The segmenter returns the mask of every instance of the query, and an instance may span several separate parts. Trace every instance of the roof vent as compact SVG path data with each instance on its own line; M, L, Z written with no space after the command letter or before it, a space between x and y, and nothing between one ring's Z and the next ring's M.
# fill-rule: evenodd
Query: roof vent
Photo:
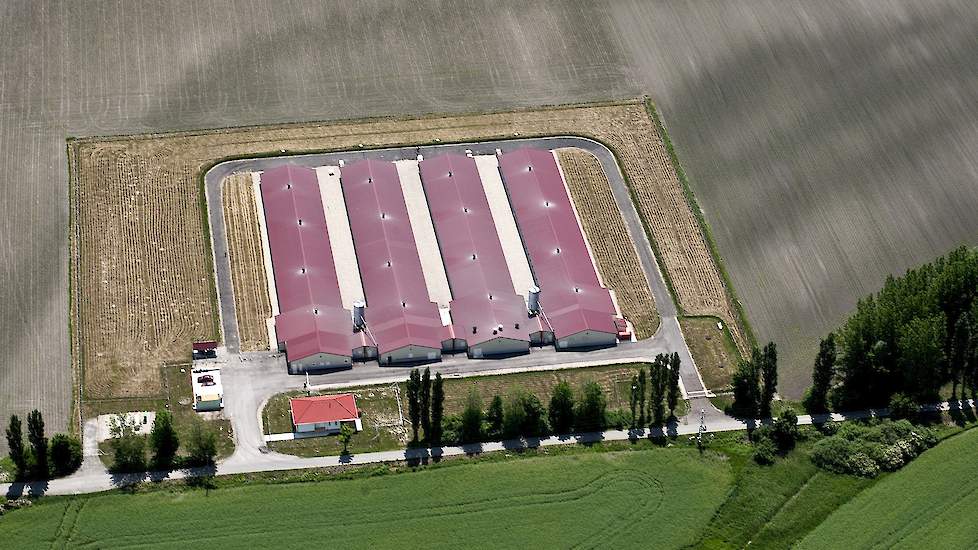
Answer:
M452 171L448 171L448 177L452 177L453 175Z
M306 269L307 268L303 267L301 268L300 269L300 273L304 274L306 273Z
M468 213L469 211L470 210L466 207L463 207L463 211L464 213Z
M489 294L488 297L489 300L493 300L493 295L491 294Z
M381 212L381 219L386 219L386 214L385 212Z
M476 334L477 332L477 326L473 326L472 329L472 334Z
M386 263L387 268L388 267L391 267L391 262L389 259Z
M520 326L521 325L517 322L514 327L515 330L519 330Z
M301 218L299 219L298 220L298 225L301 226L302 224L303 223Z
M578 287L575 287L574 289L575 293L580 293L581 291L582 290Z
M319 309L318 308L314 309L314 315L319 315Z
M406 302L404 301L401 302L402 308L405 308L406 306Z
M560 254L561 252L559 247L558 246L555 250L556 255L557 254Z
M550 203L549 201L545 201L545 207L550 207Z
M477 258L477 254L473 253L472 256L472 260L476 260Z
M533 168L532 165L529 165L527 169L528 172L531 172Z
M287 189L291 189L292 187L291 183L288 183L287 185Z
M367 179L367 183L372 183L372 177L368 177Z

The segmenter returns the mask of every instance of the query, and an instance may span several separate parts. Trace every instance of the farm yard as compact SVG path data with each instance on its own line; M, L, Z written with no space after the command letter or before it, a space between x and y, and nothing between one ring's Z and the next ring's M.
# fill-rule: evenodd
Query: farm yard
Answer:
M556 151L564 177L605 286L613 290L624 317L633 323L636 337L640 339L648 338L654 334L659 322L653 298L645 281L635 248L610 190L609 183L597 158L585 151L573 147Z
M269 345L266 321L272 314L264 262L255 196L250 172L229 175L222 183L223 209L227 235L237 324L241 351L252 351L267 350Z
M121 138L79 139L71 142L73 157L77 159L76 192L85 214L76 223L91 225L83 230L93 243L82 239L74 289L91 300L77 300L81 342L81 359L85 375L85 395L103 388L97 396L134 395L145 381L151 388L157 371L153 361L181 359L189 339L216 336L210 253L204 238L203 213L185 206L200 204L200 180L204 168L223 158L277 151L341 150L397 144L497 139L515 134L526 136L583 133L614 145L646 219L664 220L650 226L683 309L721 316L736 335L743 334L729 322L733 315L729 300L703 236L642 100L479 115L249 128ZM126 233L128 220L112 208L122 197L146 195L164 176L169 187L164 201L180 196L185 209L178 224L154 226L152 236L168 245L147 249L146 233ZM147 283L158 295L184 298L183 306L158 319L149 309L141 316L112 306L124 296L146 296ZM145 199L128 202L124 213L134 219L155 219L154 204ZM98 169L115 157L141 167L151 178L143 185L144 172L108 172ZM115 261L113 274L127 273L114 279L111 286L98 276L94 265L102 265L109 259ZM96 232L119 234L119 239L95 239ZM111 333L97 329L106 326L127 328ZM185 289L184 281L207 282ZM265 315L264 310L248 314L257 319ZM112 356L94 351L112 348ZM181 276L164 278L167 271ZM257 299L253 307L264 307Z
M295 547L319 538L339 547L366 548L398 546L457 547L462 539L470 547L567 546L586 540L627 548L647 544L651 534L635 525L657 524L654 537L658 547L682 547L694 542L700 527L721 503L730 481L729 469L719 457L698 458L694 449L634 451L531 458L493 463L462 463L410 473L311 483L251 484L212 491L171 492L164 490L143 494L108 494L50 500L3 518L0 531L7 540L18 540L23 548L94 544L113 546L184 547L192 541L220 539L225 546L258 546ZM345 518L337 522L332 508L321 505L325 502L342 502ZM254 506L259 500L273 505Z

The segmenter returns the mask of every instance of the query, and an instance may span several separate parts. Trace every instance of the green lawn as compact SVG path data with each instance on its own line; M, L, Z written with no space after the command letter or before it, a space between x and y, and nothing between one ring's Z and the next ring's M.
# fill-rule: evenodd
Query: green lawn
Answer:
M647 450L581 453L493 462L464 462L402 474L312 483L248 484L214 490L165 490L133 494L118 493L44 500L28 509L10 514L0 520L0 537L20 548L76 546L163 548L214 545L224 548L303 547L322 545L335 548L419 547L432 548L566 547L582 546L678 548L692 544L726 494L732 476L724 458L712 452L701 456L690 448L656 448Z
M978 492L978 429L972 429L944 441L899 471L884 478L876 484L841 507L802 541L800 548L867 548L871 547L928 548L975 548L978 544L974 503Z

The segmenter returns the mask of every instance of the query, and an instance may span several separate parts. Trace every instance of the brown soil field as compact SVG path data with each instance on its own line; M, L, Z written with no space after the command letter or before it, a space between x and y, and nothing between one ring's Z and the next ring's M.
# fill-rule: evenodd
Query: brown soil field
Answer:
M641 99L607 104L567 106L486 114L284 125L108 138L83 138L68 143L75 161L72 201L80 214L71 221L79 230L70 234L79 243L72 287L78 306L76 320L80 342L74 357L81 362L85 395L104 397L158 391L158 367L161 360L186 357L191 339L218 336L211 259L206 240L200 181L205 170L219 159L267 154L284 149L292 153L422 143L502 139L514 136L582 135L603 141L615 151L635 196L641 213L685 314L716 315L731 327L739 346L745 343L726 290L656 128Z
M236 314L241 351L267 350L269 345L266 321L272 314L268 291L257 209L250 173L237 173L229 176L222 182L223 211L228 239L228 247Z
M566 181L603 281L615 294L623 315L632 322L637 338L644 339L653 335L659 323L654 301L643 273L635 247L612 195L609 183L598 159L586 151L575 148L567 148L556 151Z

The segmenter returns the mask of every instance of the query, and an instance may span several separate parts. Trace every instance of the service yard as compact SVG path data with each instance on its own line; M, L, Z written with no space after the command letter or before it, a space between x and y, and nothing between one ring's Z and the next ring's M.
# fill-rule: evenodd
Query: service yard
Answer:
M211 258L200 191L203 171L221 159L288 151L341 150L411 143L451 142L498 139L508 136L584 134L608 143L617 155L660 256L683 311L718 315L734 328L731 303L695 217L643 100L477 115L269 127L118 138L73 140L71 150L76 204L83 205L76 220L77 265L73 268L79 360L82 367L85 397L137 396L159 386L156 365L161 361L185 358L189 340L218 336ZM258 266L245 264L239 273L250 273L253 285ZM142 306L138 309L118 307L124 301ZM232 256L258 257L253 249ZM231 229L239 218L232 212ZM256 308L264 307L259 300L251 300ZM131 229L138 222L144 231ZM733 328L736 341L742 332ZM125 167L108 171L108 165Z

